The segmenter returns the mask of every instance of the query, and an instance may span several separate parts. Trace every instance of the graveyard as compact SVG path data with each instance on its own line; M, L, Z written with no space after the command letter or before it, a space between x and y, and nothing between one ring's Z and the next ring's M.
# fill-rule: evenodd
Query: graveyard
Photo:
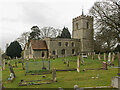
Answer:
M107 60L109 59L108 54L106 54L106 60L103 59L105 59L104 54L98 55L94 55L94 59L93 60L93 56L90 55L89 54L87 58L81 58L81 56L72 56L56 58L46 59L31 59L27 60L19 59L5 60L5 66L3 71L2 72L2 82L4 87L7 88L60 88L58 87L65 88L73 88L75 84L79 86L79 88L84 87L99 87L112 88L111 85L111 81L112 77L117 76L118 70L119 69L115 67L118 67L118 58L116 53L113 58L113 56L111 56L111 61ZM8 79L10 76L11 71L10 70L10 66L8 65L11 65L15 74L15 78L11 79L13 80L8 80ZM108 63L109 64L109 62L112 62L112 65L111 65L107 65L107 68L104 68L105 65L104 65L103 61ZM79 67L77 64L80 63ZM42 69L43 67L47 69ZM79 62L78 61L78 57L79 58ZM79 68L79 71L78 69ZM56 74L53 74L54 73Z

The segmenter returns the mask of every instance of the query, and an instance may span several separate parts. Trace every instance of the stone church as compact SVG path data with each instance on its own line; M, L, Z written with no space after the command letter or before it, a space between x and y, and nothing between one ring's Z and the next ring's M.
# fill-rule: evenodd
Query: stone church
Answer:
M76 55L83 53L90 53L94 51L94 42L93 38L94 34L93 23L93 17L84 15L82 13L82 15L75 18L73 18L72 25L73 23L72 37L71 39L59 38L45 38L41 40L30 40L30 42L26 44L24 51L24 58L40 58L44 57L45 58L54 56L55 57L60 57Z

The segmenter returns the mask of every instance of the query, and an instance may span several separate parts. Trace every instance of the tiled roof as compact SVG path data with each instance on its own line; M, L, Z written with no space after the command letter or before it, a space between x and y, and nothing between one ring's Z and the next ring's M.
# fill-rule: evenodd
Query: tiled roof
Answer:
M34 50L47 49L48 49L47 46L46 41L44 40L30 40L33 51Z

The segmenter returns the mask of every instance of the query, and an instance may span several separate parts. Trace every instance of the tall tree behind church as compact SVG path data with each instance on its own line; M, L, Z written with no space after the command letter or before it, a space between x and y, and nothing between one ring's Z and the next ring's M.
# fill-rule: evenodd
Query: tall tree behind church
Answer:
M58 38L71 38L71 35L67 27L64 27L62 32L60 37L59 35Z
M30 33L29 40L32 40L30 39L35 40L39 40L40 38L40 30L38 26L33 26L31 29L32 32Z

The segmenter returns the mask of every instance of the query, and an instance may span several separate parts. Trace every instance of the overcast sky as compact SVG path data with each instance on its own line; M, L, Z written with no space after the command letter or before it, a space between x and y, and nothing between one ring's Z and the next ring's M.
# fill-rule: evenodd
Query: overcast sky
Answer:
M82 14L82 9L84 9L84 14L87 14L89 10L93 5L96 0L37 0L1 0L0 3L0 49L1 47L3 51L4 49L5 51L6 43L9 43L13 41L17 38L24 32L28 32L32 26L36 25L40 28L44 27L45 26L52 26L52 27L61 29L65 26L68 27L68 28L72 34L72 19Z

